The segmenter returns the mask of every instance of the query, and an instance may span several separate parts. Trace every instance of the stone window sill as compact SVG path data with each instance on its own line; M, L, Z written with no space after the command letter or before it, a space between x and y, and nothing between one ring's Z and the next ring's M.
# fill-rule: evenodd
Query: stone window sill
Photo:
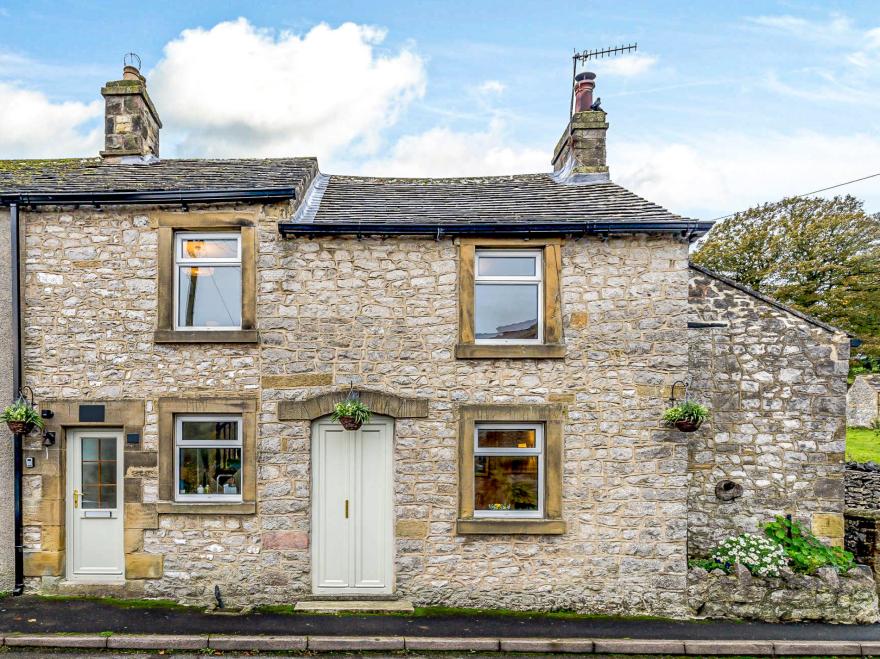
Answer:
M154 343L259 343L259 332L255 330L219 330L199 331L171 330L162 329L154 331Z
M254 514L256 511L256 502L219 503L193 503L171 502L159 502L157 505L157 512L161 514L175 514L232 515L243 515Z
M474 518L457 520L456 530L459 535L474 534L502 534L506 535L523 534L562 535L566 530L566 521L559 519L522 519Z
M560 359L565 357L565 344L537 344L517 345L457 344L455 348L455 357L459 359L499 359L503 358L520 359Z

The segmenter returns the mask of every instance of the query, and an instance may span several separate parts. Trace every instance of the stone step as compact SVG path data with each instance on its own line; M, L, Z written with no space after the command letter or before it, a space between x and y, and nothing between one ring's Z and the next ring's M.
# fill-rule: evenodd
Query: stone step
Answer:
M367 613L396 612L410 613L415 610L411 601L398 599L396 600L305 600L297 602L293 609L297 612L316 613L369 612Z

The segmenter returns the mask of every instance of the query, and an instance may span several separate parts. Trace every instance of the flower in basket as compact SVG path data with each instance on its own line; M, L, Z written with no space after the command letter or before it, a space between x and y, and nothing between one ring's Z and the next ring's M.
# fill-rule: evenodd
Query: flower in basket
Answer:
M666 410L663 415L662 419L665 425L676 428L684 432L692 432L698 429L709 416L708 409L701 404L690 401L684 401Z
M6 407L0 415L0 420L5 421L9 427L10 431L16 434L21 433L28 433L35 427L42 429L44 428L44 423L36 409L29 404L25 399L20 398L15 403Z
M357 399L347 399L336 404L331 415L332 420L338 422L347 430L357 430L372 417L372 413L366 405Z

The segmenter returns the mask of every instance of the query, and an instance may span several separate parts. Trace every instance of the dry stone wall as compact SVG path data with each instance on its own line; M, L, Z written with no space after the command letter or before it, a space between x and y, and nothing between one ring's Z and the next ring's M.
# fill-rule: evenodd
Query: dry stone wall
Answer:
M704 556L726 536L758 531L760 525L777 515L790 513L824 539L838 545L843 542L845 424L844 419L849 344L846 336L817 326L705 273L692 269L690 288L690 320L697 326L689 330L691 396L711 408L711 418L689 441L689 551L692 556ZM715 492L726 481L742 487L742 495L728 500Z
M144 399L143 452L158 450L157 398L164 396L259 396L257 515L158 514L155 527L143 530L141 554L164 555L162 575L142 581L144 594L207 604L218 584L230 605L290 602L310 592L310 423L279 421L275 410L280 400L299 400L353 384L430 402L428 418L398 420L395 429L396 580L398 593L421 604L529 608L573 608L581 611L686 614L687 450L678 433L658 427L669 385L687 375L687 247L674 239L639 237L566 241L562 249L562 286L567 354L564 360L456 360L453 355L457 331L457 248L451 240L365 239L281 240L276 223L289 209L282 205L242 211L259 217L258 294L259 346L155 344L157 241L149 210L27 213L26 221L26 380L40 399ZM562 536L458 536L453 529L457 512L457 406L466 403L549 403L565 403L563 509L568 531ZM154 460L131 466L145 511L158 501L158 475ZM26 520L28 551L39 551L42 540L39 513ZM38 511L42 478L27 487ZM28 586L44 587L37 575Z

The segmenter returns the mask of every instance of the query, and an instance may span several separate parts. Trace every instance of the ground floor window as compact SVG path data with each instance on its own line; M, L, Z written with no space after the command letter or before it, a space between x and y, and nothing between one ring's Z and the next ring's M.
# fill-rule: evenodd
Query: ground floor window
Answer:
M459 484L459 516L456 527L459 534L560 534L565 532L566 524L562 517L562 430L566 411L564 406L550 404L494 405L460 405Z
M175 430L177 501L241 500L242 468L242 424L240 416L226 415L203 416L177 415L175 419Z
M159 499L156 507L160 513L223 514L253 514L256 509L256 399L160 398L158 402L159 430Z
M543 492L544 470L543 447L543 424L476 423L474 431L474 515L478 517L496 516L501 517L541 517L543 513Z

